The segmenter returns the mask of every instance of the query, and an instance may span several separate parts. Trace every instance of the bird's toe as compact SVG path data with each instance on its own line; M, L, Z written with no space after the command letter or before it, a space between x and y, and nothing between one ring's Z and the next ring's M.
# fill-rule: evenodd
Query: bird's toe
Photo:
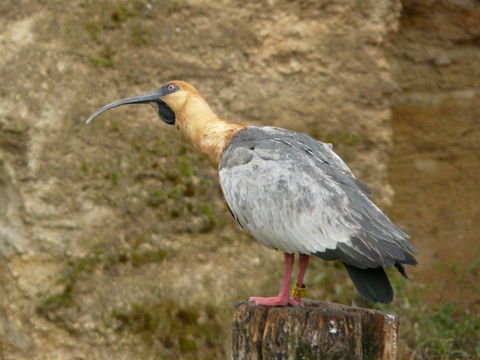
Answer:
M255 302L256 305L269 306L287 306L288 304L288 298L282 297L280 297L276 296L278 297L251 297L250 296L249 301Z
M253 302L257 305L266 306L303 306L303 300L298 298L296 298L289 296L279 296L275 297L251 297L247 300Z
M304 304L303 299L299 298L291 297L289 297L288 302L289 305L294 306L302 306L303 308Z

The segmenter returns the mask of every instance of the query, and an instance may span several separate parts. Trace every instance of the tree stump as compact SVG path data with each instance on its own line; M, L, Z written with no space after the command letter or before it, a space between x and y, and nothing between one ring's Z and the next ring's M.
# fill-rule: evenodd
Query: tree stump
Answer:
M233 341L232 360L267 360L271 359L280 360L340 359L351 360L396 360L398 327L399 321L397 316L374 310L351 307L327 302L305 300L305 307L273 307L257 306L251 302L240 302L236 304L233 323Z

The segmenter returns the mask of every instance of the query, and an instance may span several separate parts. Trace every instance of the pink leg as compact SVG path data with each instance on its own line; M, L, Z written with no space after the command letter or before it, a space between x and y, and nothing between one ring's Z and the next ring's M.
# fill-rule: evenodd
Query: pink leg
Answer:
M302 288L303 284L304 277L308 264L309 260L309 256L307 255L300 255L299 258L299 272L297 280L297 286ZM303 300L300 298L295 298L297 301L303 304Z
M294 254L284 253L284 274L280 291L279 295L276 297L250 297L249 300L254 302L258 305L273 306L283 306L292 305L294 306L301 305L299 300L289 296L289 288L294 260Z
M309 260L309 256L307 255L300 255L299 258L299 272L297 282L297 286L302 286L303 284L304 277L307 267Z

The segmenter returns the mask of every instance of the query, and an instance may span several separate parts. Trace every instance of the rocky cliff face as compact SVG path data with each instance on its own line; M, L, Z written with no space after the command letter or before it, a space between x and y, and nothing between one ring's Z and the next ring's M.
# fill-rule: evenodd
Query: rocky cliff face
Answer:
M281 255L265 249L238 231L223 204L213 169L184 143L174 129L163 125L149 107L124 108L104 115L88 128L83 120L100 106L117 99L153 90L166 80L181 79L195 84L219 115L244 123L274 125L308 133L333 144L361 179L373 187L376 198L387 205L392 194L386 179L387 151L392 143L390 97L397 88L390 75L385 44L399 24L400 1L255 1L111 1L37 2L25 0L0 4L0 74L2 81L0 98L0 357L11 359L37 359L226 358L232 303L249 295L264 295L276 291ZM311 295L331 299L332 294L318 287Z
M395 188L395 206L392 210L393 215L409 228L421 253L422 266L418 268L417 281L426 284L428 302L439 303L453 300L468 309L479 306L478 291L472 284L478 283L477 267L480 259L480 249L477 235L480 230L480 217L478 175L480 168L480 120L478 111L480 104L480 3L473 1L405 1L400 23L400 30L392 37L389 60L392 65L392 73L401 90L392 103L394 139L394 144L391 154L389 183Z

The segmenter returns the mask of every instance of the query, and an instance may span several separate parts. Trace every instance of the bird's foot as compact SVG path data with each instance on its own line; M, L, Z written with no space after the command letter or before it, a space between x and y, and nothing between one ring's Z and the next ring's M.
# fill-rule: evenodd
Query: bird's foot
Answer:
M257 305L270 306L289 306L287 305L296 306L304 306L303 301L302 299L290 296L278 296L276 297L251 297L250 296L249 301L253 302Z

